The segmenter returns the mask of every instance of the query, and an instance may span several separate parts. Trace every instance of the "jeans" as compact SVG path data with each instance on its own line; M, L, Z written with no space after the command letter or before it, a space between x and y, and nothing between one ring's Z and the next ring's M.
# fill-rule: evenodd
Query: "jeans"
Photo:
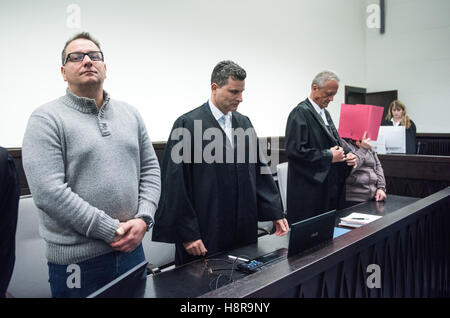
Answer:
M99 289L145 260L142 244L140 244L135 250L129 253L119 252L113 252L90 259L76 264L64 265L59 265L48 262L49 272L49 281L51 289L52 297L59 298L82 298L87 296Z

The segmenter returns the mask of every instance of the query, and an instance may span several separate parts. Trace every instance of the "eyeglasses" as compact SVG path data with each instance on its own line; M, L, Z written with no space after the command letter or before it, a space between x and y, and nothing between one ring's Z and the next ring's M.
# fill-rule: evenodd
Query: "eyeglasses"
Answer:
M91 60L94 61L104 61L104 57L102 52L100 51L92 51L87 53L81 52L74 52L70 53L67 55L63 65L65 65L68 61L73 62L79 62L83 61L85 56L88 55Z

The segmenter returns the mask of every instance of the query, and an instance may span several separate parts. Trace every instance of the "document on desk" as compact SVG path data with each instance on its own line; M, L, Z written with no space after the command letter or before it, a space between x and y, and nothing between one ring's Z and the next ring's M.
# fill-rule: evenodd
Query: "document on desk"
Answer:
M354 212L349 215L345 217L340 219L341 221L339 224L339 226L355 228L360 227L364 225L372 222L382 217L383 216L376 215L366 214Z

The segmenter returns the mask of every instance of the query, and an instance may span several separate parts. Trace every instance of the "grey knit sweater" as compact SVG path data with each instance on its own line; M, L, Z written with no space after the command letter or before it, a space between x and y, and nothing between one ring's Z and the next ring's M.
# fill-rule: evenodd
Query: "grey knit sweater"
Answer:
M153 217L159 201L160 193L160 171L158 161L144 124L137 110L127 104L109 98L108 93L104 93L104 103L99 112L93 99L77 97L68 90L65 95L36 109L30 117L23 142L22 152L24 169L35 204L40 210L40 233L47 243L47 259L52 263L65 265L79 262L113 251L109 244L113 239L120 222L140 217L144 218Z

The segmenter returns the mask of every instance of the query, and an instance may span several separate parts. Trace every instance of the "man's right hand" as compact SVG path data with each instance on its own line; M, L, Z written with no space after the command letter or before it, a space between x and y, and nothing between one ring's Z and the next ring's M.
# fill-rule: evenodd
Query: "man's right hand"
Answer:
M345 156L343 148L338 146L337 146L330 148L331 151L333 156L332 159L332 163L338 162L342 162L345 161Z
M202 256L206 255L207 251L201 239L199 240L194 241L190 242L187 242L183 243L183 245L186 250L188 254L196 256Z

